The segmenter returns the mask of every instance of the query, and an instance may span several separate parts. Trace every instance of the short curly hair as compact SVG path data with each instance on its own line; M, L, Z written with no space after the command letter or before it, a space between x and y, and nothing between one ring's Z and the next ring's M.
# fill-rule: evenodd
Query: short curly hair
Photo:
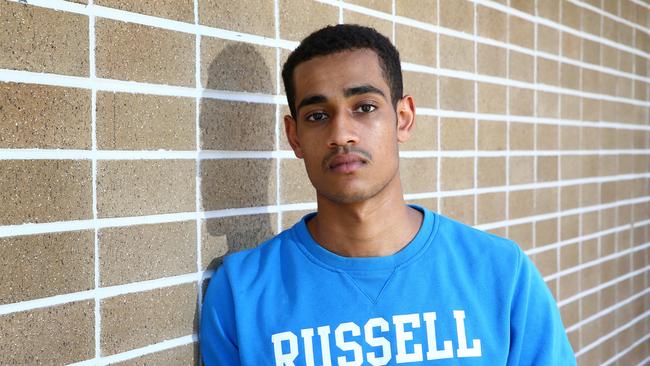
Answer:
M314 32L305 38L300 44L289 56L283 67L282 76L288 103L292 116L296 119L295 94L295 86L293 80L294 68L299 64L319 56L324 56L340 52L361 49L370 49L376 53L385 79L390 89L392 103L395 108L398 101L402 98L403 90L401 67L399 53L390 40L372 28L351 24L340 24L323 28Z

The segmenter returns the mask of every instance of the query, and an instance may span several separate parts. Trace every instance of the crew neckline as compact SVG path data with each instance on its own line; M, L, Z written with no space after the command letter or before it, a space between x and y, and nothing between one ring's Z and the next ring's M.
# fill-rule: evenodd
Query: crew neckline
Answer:
M389 256L367 257L347 257L339 255L323 247L315 241L308 229L306 223L318 213L314 212L306 215L294 226L293 231L297 237L300 246L307 254L326 266L345 271L380 271L393 270L398 267L405 264L416 257L432 242L437 230L438 220L437 214L417 205L408 205L423 214L423 219L420 227L414 238L403 248L397 252Z

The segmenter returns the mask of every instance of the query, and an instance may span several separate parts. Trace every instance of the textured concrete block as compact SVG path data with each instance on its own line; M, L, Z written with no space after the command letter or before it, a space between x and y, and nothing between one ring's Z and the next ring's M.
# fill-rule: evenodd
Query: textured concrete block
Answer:
M560 178L564 180L569 179L579 179L582 175L581 171L582 171L581 157L576 155L565 155L560 157Z
M98 162L97 183L97 206L99 217L133 216L195 211L195 164L193 160L126 160L124 161L102 161Z
M535 202L535 214L542 214L549 213L557 211L557 206L558 188L544 188L535 190L534 198Z
M432 192L436 191L437 168L437 163L436 158L402 158L400 161L400 175L402 182L404 193L413 193Z
M568 119L577 120L581 119L581 98L576 96L562 94L560 97L561 108L560 117L564 119Z
M199 20L200 24L241 32L270 37L273 38L275 34L274 5L273 1L264 1L256 2L254 6L247 2L236 2L217 0L198 0Z
M558 171L557 167L558 163L558 157L554 156L541 156L537 158L537 181L541 182L556 181L558 178Z
M80 149L89 148L91 144L90 109L90 91L88 90L19 83L0 83L0 98L3 102L0 108L0 148L75 148Z
M506 109L507 105L506 100L507 86L479 82L477 90L478 96L478 113L499 114L506 114Z
M563 63L560 66L560 85L565 88L580 90L580 74L581 70L576 66L571 64Z
M474 158L441 158L441 172L440 183L442 191L468 189L472 188L474 184Z
M89 72L88 59L88 20L86 16L17 3L4 1L0 7L0 68L81 76L87 76Z
M510 150L534 150L535 125L526 123L518 123L512 122L509 127L509 132L510 136L509 140L510 146Z
M468 225L474 225L474 197L471 195L461 196L445 197L441 198L441 214Z
M516 17L518 16L508 15L509 31L509 42L516 45L527 48L532 49L534 48L534 24L522 18Z
M151 83L168 84L186 86L195 86L195 36L188 34L136 24L98 18L96 24L96 54L97 76L107 78Z
M101 286L110 286L171 276L194 272L196 268L196 223L192 221L99 229L99 238Z
M276 229L277 225L277 214L256 214L258 215L234 216L210 219L203 221L201 230L202 234L202 262L203 269L207 268L214 269L221 261L224 255L255 247L270 238L277 233Z
M481 224L501 221L505 220L506 205L506 200L505 193L501 192L497 192L493 193L489 193L478 195L477 200L477 224Z
M190 283L143 292L134 293L108 298L101 301L101 347L103 355L111 355L170 339L190 335L196 331L196 311L197 291L196 284ZM161 314L173 314L173 316L161 316Z
M67 364L82 361L94 357L94 305L92 301L81 301L0 316L0 363L6 365Z
M475 146L475 124L474 120L467 119L441 118L440 135L441 150L474 150Z
M535 3L528 0L511 0L510 2L510 6L520 11L525 12L532 15L535 15Z
M478 138L478 150L505 150L507 147L506 141L507 135L507 124L501 122L485 121L479 121L478 130L479 135Z
M440 68L471 72L474 72L474 42L454 37L444 35L440 35Z
M204 160L201 165L201 185L203 209L207 211L212 210L276 204L276 187L275 160L267 159L224 159L222 160Z
M403 62L408 62L426 66L436 67L436 34L429 31L396 23L395 31L396 37L396 45L400 53L400 57ZM441 48L440 53L441 57L450 50L444 50ZM463 50L456 50L459 52L465 51Z
M560 71L558 62L554 60L543 58L537 58L537 79L538 83L540 83L555 86L559 86L559 79Z
M400 150L404 151L409 150L436 150L438 147L437 135L438 127L438 117L420 115L416 117L415 129L411 133L411 137L407 142L400 145Z
M519 190L510 192L509 197L508 207L509 213L509 219L513 219L526 217L531 216L534 212L534 190Z
M558 1L540 1L537 5L538 16L554 21L559 21L559 17L560 11L559 12L560 2Z
M537 50L545 52L555 55L559 53L559 32L557 29L538 24L537 39Z
M451 28L469 34L473 33L474 13L474 7L472 3L463 1L441 1L439 5L440 9L440 25L447 28Z
M537 124L536 138L537 140L536 145L537 150L554 150L558 149L558 126L551 124Z
M314 31L328 25L334 25L338 24L338 19L339 11L338 7L309 0L282 0L279 2L280 12L280 37L287 40L300 41Z
M195 100L191 98L173 97L125 93L98 92L97 97L96 127L97 131L97 146L101 149L132 150L194 150L196 146L195 127Z
M508 238L516 242L523 250L527 250L533 247L532 236L532 223L523 223L525 224L513 225L508 227Z
M353 4L388 13L390 14L392 11L392 5L390 1L380 0L347 0L347 2Z
M280 203L288 203L311 202L315 201L316 197L316 193L306 173L303 160L295 159L282 159L280 168L281 174L280 197Z
M530 183L534 182L534 157L525 157L515 156L509 158L509 184L513 185Z
M87 219L92 217L92 182L91 165L89 161L55 160L0 160L0 208L0 224L5 225L27 223L36 223L68 220Z
M509 53L509 77L512 79L525 82L532 83L534 82L534 57L530 55L511 50Z
M559 113L559 97L557 94L537 91L537 107L536 112L538 117L558 118Z
M201 148L207 150L227 150L264 151L275 150L275 105L256 103L248 103L211 99L202 99L200 117L201 139Z
M478 187L502 186L505 185L506 179L505 173L506 159L502 157L482 157L477 159L477 175L478 173L477 181Z
M275 78L276 62L275 49L267 47L209 37L202 37L201 42L201 75L202 85L208 89L265 93L274 95L276 88Z
M3 255L0 259L0 303L10 303L74 292L87 290L94 287L93 277L94 273L93 257L94 253L94 235L92 231L77 231L60 233L0 238L0 245L3 249Z
M507 64L507 53L506 49L489 45L481 44L477 44L477 60L478 72L481 74L506 78Z
M416 107L432 108L436 108L437 104L437 77L434 75L415 72L403 71L403 88L404 94L414 96Z
M533 116L534 96L534 91L530 89L527 89L515 87L509 87L509 111L511 115L528 116Z
M507 15L500 11L480 5L477 5L477 32L479 36L490 38L500 41L505 42L507 33Z
M194 23L194 6L192 0L150 0L140 1L118 0L96 0L93 4L114 8L131 12L176 20L189 23Z
M581 54L581 46L582 38L577 37L572 34L561 32L562 54L563 56L577 60L581 59L580 52Z
M343 15L344 22L350 24L359 24L365 26L371 27L375 29L380 33L395 42L392 35L392 24L390 21L356 12L344 10Z
M195 365L199 364L200 357L199 352L199 343L193 343L191 344L185 345L149 354L125 361L112 364L116 366L146 366L150 365L163 366L190 365Z
M311 212L311 210L302 210L298 211L287 211L282 213L281 226L281 230L285 230L292 227L295 224L302 219L302 217Z
M557 228L557 218L552 218L554 219L549 219L535 222L535 241L538 248L545 245L552 244L558 241Z
M445 110L462 111L474 112L474 81L468 80L445 77L440 77L440 100L441 108Z
M600 43L584 39L582 44L583 48L582 52L583 58L583 62L592 64L599 65L601 61L600 54L601 54L600 49L601 48Z
M395 2L396 15L413 19L430 24L437 24L437 0L401 0Z
M579 30L581 29L581 13L583 8L568 1L561 1L561 24Z

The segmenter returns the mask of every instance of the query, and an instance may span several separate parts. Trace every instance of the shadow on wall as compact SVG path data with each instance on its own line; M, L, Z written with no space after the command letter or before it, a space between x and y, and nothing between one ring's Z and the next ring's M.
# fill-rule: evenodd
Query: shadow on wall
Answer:
M275 147L259 140L274 141L275 125L275 105L227 101L210 98L208 90L200 102L200 128L201 150L251 151L258 150L271 150ZM231 208L263 206L274 203L275 195L270 193L275 191L274 161L270 159L210 159L201 161L200 172L202 209L206 212ZM275 234L275 221L270 214L259 214L207 219L202 226L202 249L203 265L212 270L217 270L225 255L255 246ZM252 45L233 43L224 47L209 65L206 89L218 90L275 93L271 71L262 56ZM202 288L207 288L207 280Z

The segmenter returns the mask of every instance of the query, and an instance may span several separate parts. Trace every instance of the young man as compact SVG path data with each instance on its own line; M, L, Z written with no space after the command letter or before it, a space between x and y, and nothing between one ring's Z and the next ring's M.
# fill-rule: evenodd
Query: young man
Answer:
M372 29L347 24L322 29L307 37L289 57L282 71L291 115L284 118L287 137L297 157L303 159L309 177L317 193L318 212L306 216L296 225L256 248L228 256L211 281L203 307L200 336L201 350L205 365L386 365L405 364L458 365L569 365L576 364L554 301L536 269L516 244L404 202L398 167L398 144L408 139L414 125L415 105L412 96L403 96L399 54L387 39Z

